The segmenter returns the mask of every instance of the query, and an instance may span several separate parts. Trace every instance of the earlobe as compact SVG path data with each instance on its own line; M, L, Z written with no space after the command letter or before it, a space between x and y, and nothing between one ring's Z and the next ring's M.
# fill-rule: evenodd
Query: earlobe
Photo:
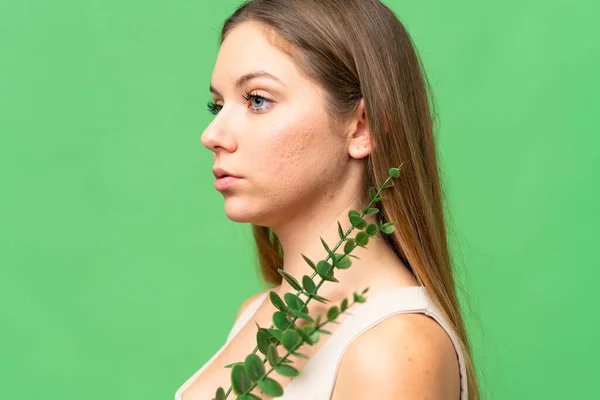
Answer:
M358 159L366 158L371 152L371 147L367 137L367 141L360 141L356 140L351 143L348 150L351 157Z
M365 110L364 98L362 98L358 104L352 118L350 128L348 146L348 153L354 158L361 159L369 155L371 151L371 147L370 138L371 134Z

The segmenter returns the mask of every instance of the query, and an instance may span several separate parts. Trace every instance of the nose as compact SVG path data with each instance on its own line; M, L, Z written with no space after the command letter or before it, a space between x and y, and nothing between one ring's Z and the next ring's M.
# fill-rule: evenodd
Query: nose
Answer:
M237 148L237 144L234 135L230 133L224 125L223 120L219 118L220 114L206 127L201 136L201 143L208 149L216 153L224 150L230 152L234 152Z

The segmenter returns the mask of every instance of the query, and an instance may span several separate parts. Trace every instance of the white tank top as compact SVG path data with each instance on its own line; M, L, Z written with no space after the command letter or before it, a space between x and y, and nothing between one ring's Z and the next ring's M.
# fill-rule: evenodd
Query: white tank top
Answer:
M406 313L422 313L431 317L441 325L450 337L458 357L460 374L460 400L468 400L466 368L464 358L455 335L442 315L430 299L424 286L405 286L387 290L373 296L367 296L367 302L352 305L348 310L348 314L317 352L311 356L299 374L290 381L284 389L284 395L273 399L286 400L319 400L330 399L334 386L340 362L345 350L354 338L387 317L397 314ZM270 291L266 291L246 308L235 322L225 343L208 361L179 388L175 394L175 400L181 400L181 395L224 349L227 345L253 316L267 296Z

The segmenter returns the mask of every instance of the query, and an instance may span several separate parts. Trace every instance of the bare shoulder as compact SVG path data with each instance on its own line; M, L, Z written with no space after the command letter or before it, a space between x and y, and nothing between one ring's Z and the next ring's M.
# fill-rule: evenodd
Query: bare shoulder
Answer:
M397 314L386 318L353 339L344 352L338 372L332 399L336 400L352 398L376 398L387 399L398 398L444 400L457 400L460 396L459 365L455 349L450 338L442 326L432 318L419 312L407 314Z
M246 309L249 305L265 293L270 291L274 289L273 288L269 288L267 289L262 291L250 297L244 301L240 307L236 316L237 320L240 316Z

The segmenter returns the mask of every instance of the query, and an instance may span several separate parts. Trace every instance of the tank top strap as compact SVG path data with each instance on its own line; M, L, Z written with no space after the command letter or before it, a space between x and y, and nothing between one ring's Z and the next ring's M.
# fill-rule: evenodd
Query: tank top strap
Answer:
M451 340L458 358L459 363L460 383L460 400L468 400L467 374L465 357L460 346L457 334L450 326L443 314L435 305L428 295L426 291L423 291L422 296L426 303L426 307L423 311L424 313L438 322L446 332Z
M263 294L252 301L235 321L226 340L226 344L236 336L237 334L245 325L252 317L258 309L270 291L268 290L263 293Z
M301 373L292 380L287 386L286 393L305 393L303 399L322 399L325 394L330 396L333 391L340 363L345 350L356 337L379 322L392 315L403 313L423 313L434 318L444 328L451 338L457 352L459 359L461 378L461 400L467 400L466 383L466 372L462 355L456 339L441 315L431 302L424 286L406 286L385 291L370 298L368 296L367 301L356 306L354 311L351 306L348 310L348 316L329 337L323 345L306 364ZM308 388L315 393L306 393Z

